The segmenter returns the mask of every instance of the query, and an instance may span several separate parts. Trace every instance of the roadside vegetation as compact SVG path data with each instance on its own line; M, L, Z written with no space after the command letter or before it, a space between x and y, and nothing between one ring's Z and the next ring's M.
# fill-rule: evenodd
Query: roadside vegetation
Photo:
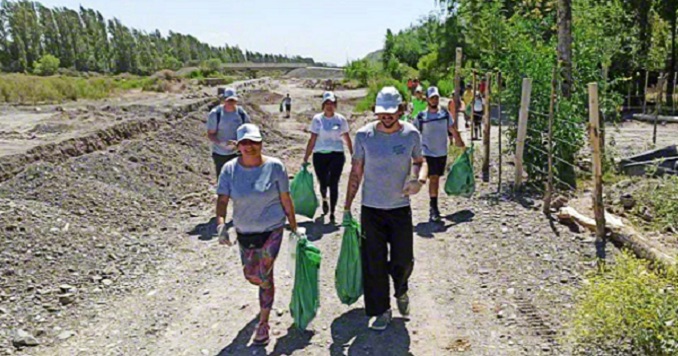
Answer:
M678 355L678 271L674 268L664 269L651 267L648 262L637 259L628 252L619 256L605 274L593 274L580 291L576 310L572 317L572 326L571 340L580 354L591 354L628 355Z

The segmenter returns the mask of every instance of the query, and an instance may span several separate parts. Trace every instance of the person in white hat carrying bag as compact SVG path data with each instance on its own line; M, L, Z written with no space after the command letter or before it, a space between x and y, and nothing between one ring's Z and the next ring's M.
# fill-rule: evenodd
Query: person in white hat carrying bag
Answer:
M217 189L218 197L216 211L219 243L229 246L233 244L225 222L229 202L233 200L233 224L237 237L245 278L251 283L259 287L259 302L260 306L259 321L255 332L254 343L258 345L266 345L269 340L269 317L274 301L275 290L274 281L274 264L280 250L284 226L287 220L293 234L297 234L297 225L293 203L289 191L289 180L285 166L279 159L262 155L262 136L259 129L256 125L248 123L240 126L237 130L236 144L241 156L226 163L221 172Z
M390 304L390 279L392 279L399 313L404 316L409 315L410 307L408 292L408 280L414 267L413 244L413 228L410 196L418 193L426 180L427 170L422 151L420 134L413 125L399 120L405 109L401 95L395 87L384 87L377 95L375 110L378 120L370 123L359 129L355 137L351 172L349 180L345 205L345 214L349 214L354 199L362 181L361 226L361 255L364 283L364 298L366 314L371 317L370 328L378 331L385 330L393 319Z

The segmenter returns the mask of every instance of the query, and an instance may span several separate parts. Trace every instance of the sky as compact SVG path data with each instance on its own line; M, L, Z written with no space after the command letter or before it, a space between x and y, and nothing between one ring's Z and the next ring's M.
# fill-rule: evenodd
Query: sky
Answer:
M106 19L119 18L126 26L149 31L158 29L166 36L169 30L194 36L204 42L217 46L227 43L252 51L313 57L317 62L329 62L342 65L347 61L361 58L371 52L382 48L386 31L389 27L394 32L406 28L433 11L441 11L436 0L339 0L335 1L311 0L161 0L37 0L47 7L66 7L77 10L80 5L100 11Z

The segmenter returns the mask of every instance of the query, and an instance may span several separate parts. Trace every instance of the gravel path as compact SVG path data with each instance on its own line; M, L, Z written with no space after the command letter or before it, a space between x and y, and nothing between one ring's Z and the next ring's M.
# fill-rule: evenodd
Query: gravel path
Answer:
M518 202L496 194L496 183L478 185L478 191L472 199L441 197L441 210L446 217L443 225L428 224L428 198L424 190L412 200L415 225L415 269L411 281L412 314L408 320L397 316L388 331L376 333L367 329L361 300L349 307L341 304L334 291L334 271L340 247L342 229L316 221L301 221L324 254L321 269L321 311L306 333L293 329L288 307L292 282L285 272L287 263L281 257L276 266L277 295L272 316L272 342L266 349L251 347L250 342L258 311L257 289L245 281L235 249L219 246L209 233L208 224L213 214L212 195L202 193L210 179L205 172L207 166L194 157L185 165L198 172L171 183L175 187L190 178L200 182L181 192L181 196L150 211L140 211L134 216L144 232L141 245L130 240L126 232L105 241L111 244L128 246L122 258L128 260L132 245L145 258L134 261L134 273L127 271L115 283L130 283L115 294L104 286L87 284L77 286L84 291L100 290L96 293L88 293L73 305L60 307L60 316L51 319L37 336L41 346L16 350L6 344L5 352L29 355L339 355L439 355L461 353L472 355L558 355L571 353L564 338L567 315L573 304L573 294L582 282L582 275L592 268L594 248L590 237L550 223L539 211L538 203L527 200ZM201 123L197 120L190 120L178 127L192 153L207 150L207 145L200 141ZM22 309L13 307L0 312L2 326L25 327L34 325L35 312L16 320ZM297 171L300 150L286 151L290 143L280 141L268 150L283 154L290 171ZM118 153L96 154L97 159L105 161L120 154L129 155L129 149L120 149ZM156 191L138 191L141 207L147 207L145 200ZM22 175L0 187L7 189L26 177ZM343 199L348 170L346 166L340 195ZM35 203L40 197L23 196L22 201ZM68 170L76 162L68 161L58 166ZM306 135L302 132L289 133L297 139ZM283 257L287 250L286 240L280 253ZM14 321L9 324L7 314L13 314ZM176 206L182 197L188 202ZM115 213L101 213L104 219ZM123 202L114 205L123 210ZM63 220L72 216L63 212Z

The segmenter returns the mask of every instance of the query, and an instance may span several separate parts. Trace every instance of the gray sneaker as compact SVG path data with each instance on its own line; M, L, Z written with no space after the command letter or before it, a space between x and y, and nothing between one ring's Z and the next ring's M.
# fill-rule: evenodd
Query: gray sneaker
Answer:
M410 304L409 297L407 293L405 293L405 294L397 298L397 306L400 314L404 317L409 316L410 312Z
M392 312L390 309L378 316L373 320L370 326L371 329L377 331L382 331L386 329L392 320Z

